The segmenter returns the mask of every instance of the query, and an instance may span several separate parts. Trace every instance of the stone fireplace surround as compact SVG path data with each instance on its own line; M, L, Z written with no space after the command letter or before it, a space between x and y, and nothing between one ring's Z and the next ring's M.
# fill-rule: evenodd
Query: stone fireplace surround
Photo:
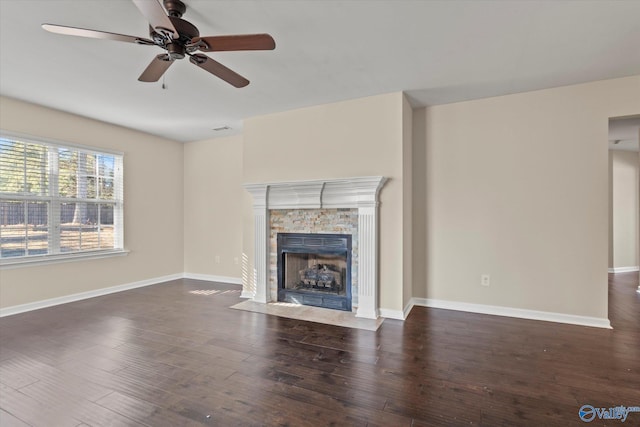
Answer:
M313 210L351 208L357 209L358 220L357 235L358 257L357 280L357 292L354 296L358 303L356 317L375 319L379 317L378 254L378 237L379 223L378 219L379 193L387 179L381 176L335 179L245 184L245 189L253 196L254 238L254 266L253 283L248 284L251 289L244 289L242 296L260 303L269 303L272 299L270 257L270 210Z

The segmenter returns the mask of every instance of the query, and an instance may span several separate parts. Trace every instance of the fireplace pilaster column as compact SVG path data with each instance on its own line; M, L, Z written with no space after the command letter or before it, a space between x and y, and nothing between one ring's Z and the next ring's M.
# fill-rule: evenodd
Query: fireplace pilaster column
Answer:
M377 239L378 217L378 208L376 203L374 206L358 207L359 259L359 272L358 284L359 288L358 299L358 305L356 316L366 318L375 319L379 316L378 305L378 294L377 290L378 282L378 244Z
M269 256L268 243L269 212L267 204L268 185L260 184L253 185L245 185L245 187L251 194L253 198L254 233L255 233L254 246L254 254L253 273L249 279L249 289L243 289L243 296L251 298L256 302L265 303L271 301L267 275L268 271L268 260Z

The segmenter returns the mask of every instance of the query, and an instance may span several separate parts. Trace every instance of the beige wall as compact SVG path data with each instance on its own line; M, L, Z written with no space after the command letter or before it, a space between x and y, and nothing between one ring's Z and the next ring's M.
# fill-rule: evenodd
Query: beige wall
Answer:
M403 106L404 98L402 92L383 95L324 105L246 119L244 128L243 181L249 183L381 175L390 178L381 191L380 223L380 302L382 309L403 310L403 204ZM248 271L253 270L253 226L250 196L245 195L244 235L243 252L248 258Z
M426 274L427 268L426 237L427 233L426 226L426 118L426 111L424 107L413 111L412 154L413 196L412 214L413 216L413 254L412 258L413 266L413 276L412 296L418 298L426 298Z
M243 139L241 135L184 144L184 268L187 273L229 277L240 279L241 275L242 245L242 208L243 204L242 169L242 159Z
M639 195L638 178L639 168L638 153L626 151L610 150L611 187L611 222L610 257L611 261L610 268L637 267L638 253L638 242L639 238L638 229Z
M403 276L402 307L406 307L413 295L412 289L413 285L413 239L414 235L413 222L413 148L413 111L408 100L403 95L402 106L402 117L403 121L402 138L403 163L402 168L403 196Z
M183 272L183 187L182 144L161 138L12 99L1 97L0 102L0 127L5 130L100 148L124 151L125 248L131 251L128 256L0 270L0 304L2 308L79 293Z
M607 142L608 118L640 113L640 76L631 77L432 107L426 109L427 263L427 283L424 293L429 298L607 318L607 222L608 215ZM487 288L480 285L480 274L491 274L491 285Z

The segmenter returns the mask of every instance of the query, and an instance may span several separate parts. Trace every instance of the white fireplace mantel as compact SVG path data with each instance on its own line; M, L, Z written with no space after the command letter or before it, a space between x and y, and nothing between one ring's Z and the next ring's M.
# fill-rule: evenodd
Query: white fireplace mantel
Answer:
M358 305L356 316L374 319L378 317L378 277L377 273L378 259L378 210L380 190L388 179L380 176L334 179L246 184L243 186L252 194L255 227L254 274L253 292L243 291L243 296L250 298L257 302L266 303L270 301L270 293L268 284L269 254L269 209L305 209L358 208L359 261L358 280Z

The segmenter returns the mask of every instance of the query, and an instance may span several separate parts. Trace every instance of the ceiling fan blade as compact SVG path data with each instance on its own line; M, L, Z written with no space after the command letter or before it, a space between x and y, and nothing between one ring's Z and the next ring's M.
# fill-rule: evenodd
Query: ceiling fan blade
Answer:
M154 45L155 43L151 40L145 38L101 31L64 26L52 24L42 24L42 28L47 31L65 35L78 36L92 38L112 40L147 45Z
M255 50L271 50L275 49L275 40L268 34L247 34L243 35L214 36L206 37L196 37L191 40L191 45L195 46L201 50L206 52L215 51L232 51Z
M179 38L178 32L167 15L163 7L157 0L132 0L133 2L147 19L151 26L158 32L167 34L172 38Z
M173 63L174 61L171 60L169 55L166 54L162 54L155 57L143 72L138 79L139 81L146 82L157 82L160 78Z
M227 67L203 54L195 54L190 57L190 62L227 82L237 88L246 87L250 81Z

